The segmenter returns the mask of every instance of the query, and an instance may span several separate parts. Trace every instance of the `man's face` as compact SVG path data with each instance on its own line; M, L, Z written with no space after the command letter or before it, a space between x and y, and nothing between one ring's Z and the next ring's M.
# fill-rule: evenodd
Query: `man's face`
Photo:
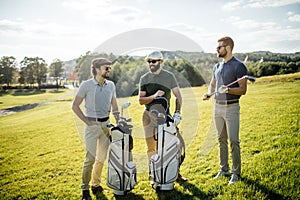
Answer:
M148 61L149 68L152 73L156 72L160 67L160 60L148 60L147 63Z
M111 65L102 65L100 68L99 72L100 74L99 75L104 78L109 78L109 74L111 69Z
M217 48L216 49L217 53L217 57L222 58L224 58L227 54L226 46L228 46L222 42L219 42Z

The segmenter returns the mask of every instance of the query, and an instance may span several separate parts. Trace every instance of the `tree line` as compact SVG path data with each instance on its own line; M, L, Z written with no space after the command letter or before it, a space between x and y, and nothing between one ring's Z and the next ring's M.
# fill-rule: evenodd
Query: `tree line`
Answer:
M144 74L149 71L148 67L148 63L144 59L144 57L134 57L126 55L124 56L116 56L112 54L107 55L103 54L97 54L89 52L77 59L75 69L78 73L79 82L86 80L91 77L90 71L90 67L92 59L99 57L105 57L113 61L113 66L110 75L109 79L115 82L117 89L117 97L124 97L134 95L136 95L138 91L138 86L140 77ZM175 54L171 56L166 54L169 52L163 52L165 59L163 64L164 68L174 73L177 78L180 87L200 86L206 83L198 70L194 67L192 63L187 60L180 58L176 58Z
M44 82L45 84L47 75L48 74L56 79L56 84L58 87L58 80L63 72L63 61L56 59L51 63L49 67L43 58L35 57L26 57L19 63L17 62L15 57L11 56L3 56L0 60L0 85L2 90L4 85L6 88L10 88L12 84L19 84L23 86L23 88L32 88L36 84L39 90Z
M76 60L76 71L78 71L78 78L80 82L89 78L90 78L90 66L91 60L97 57L105 57L113 61L113 68L110 75L110 79L116 83L117 90L117 94L119 97L123 97L137 94L138 89L139 79L142 75L148 71L148 64L145 62L144 57L118 56L111 54L95 54L88 52ZM174 73L179 83L180 87L189 87L200 86L206 84L210 81L212 74L212 69L215 64L221 60L213 53L194 52L172 51L162 51L163 55L165 59L164 63L164 67ZM243 61L248 69L248 74L257 77L281 74L294 73L300 71L300 53L288 54L280 54L268 52L253 52L251 53L238 53L234 56Z
M112 54L102 54L87 52L75 60L73 69L79 83L91 77L90 68L91 60L97 57L104 57L113 61L113 67L110 75L110 79L115 82L117 89L117 93L118 97L123 97L137 94L139 81L140 77L148 71L148 64L145 62L144 57L123 55L125 56L119 56ZM46 80L47 74L55 79L57 88L59 85L58 79L65 73L63 67L66 62L56 59L48 66L43 58L35 57L25 57L19 64L13 56L3 56L0 60L0 85L8 87L12 84L19 84L24 88L29 88L37 85L38 90ZM164 58L164 67L174 73L179 83L180 87L187 87L200 86L209 82L211 78L213 66L220 61L214 53L173 51L162 51ZM300 71L300 52L297 53L283 54L267 52L254 52L250 53L236 53L235 56L244 62L248 69L248 74L258 77L271 75L292 73Z

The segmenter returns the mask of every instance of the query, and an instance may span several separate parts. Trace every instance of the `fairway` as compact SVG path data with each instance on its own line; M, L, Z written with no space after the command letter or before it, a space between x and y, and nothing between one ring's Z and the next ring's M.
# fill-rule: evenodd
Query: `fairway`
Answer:
M137 163L138 173L138 184L125 198L116 198L106 184L107 162L102 177L102 184L106 191L100 199L160 199L178 200L187 199L300 199L300 140L299 131L300 109L300 73L295 74L258 78L255 84L249 83L247 94L241 98L241 126L240 130L242 165L242 181L232 186L228 185L229 178L213 179L218 170L218 151L216 133L212 119L212 112L213 100L202 102L202 96L207 90L206 86L182 89L183 101L183 120L179 126L187 145L186 158L181 168L181 174L190 180L184 183L175 183L174 191L162 193L156 193L148 183L148 169L146 157L146 149L141 122L143 106L139 105L136 97L118 99L119 107L123 102L130 101L132 105L126 110L132 119L134 127L133 132L134 139L133 160ZM28 110L5 116L0 117L0 178L0 199L81 199L81 169L85 153L82 139L83 125L72 113L71 106L74 90L62 90L60 91L49 91L38 94L14 93L0 95L0 108L37 103L46 103L41 106Z

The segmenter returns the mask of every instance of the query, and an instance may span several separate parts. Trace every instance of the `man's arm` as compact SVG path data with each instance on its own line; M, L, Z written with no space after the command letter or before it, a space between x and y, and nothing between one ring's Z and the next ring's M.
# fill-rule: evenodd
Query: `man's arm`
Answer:
M238 82L239 86L237 87L232 88L228 88L228 94L239 95L245 95L247 91L247 79L243 79L239 81Z
M83 113L80 107L80 105L83 101L84 98L80 97L81 96L76 96L73 102L72 107L73 112L86 124L89 126L93 125L93 122L89 121L88 119Z
M120 114L118 109L118 105L117 102L116 97L113 97L112 100L111 104L112 108L112 112L116 121L117 122L118 122L120 118Z
M172 89L172 91L176 99L175 101L176 109L175 111L179 111L180 112L182 105L182 99L181 92L179 87L176 87Z
M164 91L160 90L159 89L156 93L150 96L146 96L146 91L139 91L139 101L140 105L143 105L151 103L155 98L159 96L163 96L165 93Z
M212 78L209 85L208 89L208 93L203 96L203 100L209 100L211 96L209 96L215 92L216 81L212 76Z

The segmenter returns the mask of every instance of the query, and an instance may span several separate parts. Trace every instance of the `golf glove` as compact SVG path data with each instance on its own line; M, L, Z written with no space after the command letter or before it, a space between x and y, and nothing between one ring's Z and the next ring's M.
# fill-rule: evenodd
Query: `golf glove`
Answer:
M228 93L228 87L224 85L221 85L218 90L218 92L222 94L227 93Z
M180 113L176 112L175 112L173 116L174 123L176 126L180 123L181 119Z

